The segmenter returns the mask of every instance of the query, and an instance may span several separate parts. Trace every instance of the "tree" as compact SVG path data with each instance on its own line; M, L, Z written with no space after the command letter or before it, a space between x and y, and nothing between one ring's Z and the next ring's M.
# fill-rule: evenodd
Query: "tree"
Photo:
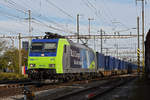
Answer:
M19 50L16 48L12 48L8 47L7 43L6 41L1 39L0 44L0 72L2 69L2 71L6 69L8 69L14 71L15 73L19 73L19 69L20 71L19 67L19 63L18 65L19 61ZM27 67L27 60L28 52L23 49L21 50L22 56L22 66L26 65Z
M16 48L12 48L10 49L5 52L4 53L2 57L0 59L1 59L0 64L1 67L2 65L2 68L7 68L14 71L16 73L20 73L18 72L22 69L19 68L19 59L18 54L19 56L19 50ZM20 51L22 52L22 66L27 65L27 55L28 53L24 50Z
M7 63L3 58L3 56L4 52L8 49L7 44L7 42L6 41L1 39L0 44L0 71L4 69L4 68Z
M15 48L8 50L3 54L3 61L8 63L6 65L5 63L5 68L8 68L14 70L15 73L18 73L19 72L18 63L18 50Z
M7 42L6 41L1 39L0 44L0 54L1 54L8 49L7 44Z

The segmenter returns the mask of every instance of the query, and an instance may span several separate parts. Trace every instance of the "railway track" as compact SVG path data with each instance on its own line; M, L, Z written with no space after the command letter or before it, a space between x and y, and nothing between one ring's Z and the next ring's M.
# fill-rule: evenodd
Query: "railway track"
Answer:
M0 81L0 89L5 88L18 88L29 85L50 85L62 83L64 82L58 82L60 81L55 82L45 83L39 82L41 81L37 82L39 81L24 80L25 81L20 80L14 81L16 80L12 81L14 80L10 81ZM92 79L95 80L99 80L99 78L97 79ZM109 79L107 78L100 78L103 79ZM88 80L91 81L93 80Z
M0 98L3 97L18 95L22 94L23 92L23 90L25 86L29 88L30 90L34 92L46 90L50 89L59 88L63 86L66 87L64 86L69 86L73 84L85 84L96 81L105 80L115 80L117 78L124 77L122 76L115 77L117 76L113 77L110 77L112 78L108 77L103 78L99 79L101 78L91 80L75 81L74 82L58 83L49 83L41 84L34 82L29 82L14 84L5 84L2 86L0 86ZM87 90L82 90L85 91ZM76 91L79 92L81 91ZM95 88L97 88L96 86ZM91 89L90 87L89 89Z
M0 82L0 89L4 89L5 87L5 89L14 88L21 88L25 86L31 85L36 86L51 85L55 85L53 84L58 85L64 84L63 82L58 82L60 81L57 82L43 83L36 81L26 80L24 81L15 81L17 82L13 81L10 81ZM72 83L72 84L76 82L79 83L83 83L93 81L102 80L106 80L116 78L121 76L111 76L113 77L109 77L97 78L89 80L74 81L65 82L66 85L68 83Z
M31 82L31 80L27 78L27 79L14 80L0 80L0 84L11 84L20 83L27 82Z
M3 97L1 98L9 96L19 95L23 93L24 87L28 87L31 91L35 92L37 91L41 91L54 88L57 88L61 86L67 86L71 84L82 84L86 83L87 81L83 80L85 81L76 81L72 82L60 83L56 82L58 83L46 83L30 82L25 82L13 83L9 84L9 83L4 84L0 84L0 98ZM88 82L93 81L95 80L87 80L89 81ZM97 80L99 79L94 79Z
M97 97L103 96L102 95L107 93L116 88L117 87L118 87L126 83L136 77L125 77L127 78L123 77L125 78L119 78L111 80L110 80L106 82L101 85L98 85L96 86L83 89L80 89L76 91L69 93L68 93L64 95L62 95L58 97L51 99L46 99L49 100L85 100L89 99L87 100L92 100L96 98Z

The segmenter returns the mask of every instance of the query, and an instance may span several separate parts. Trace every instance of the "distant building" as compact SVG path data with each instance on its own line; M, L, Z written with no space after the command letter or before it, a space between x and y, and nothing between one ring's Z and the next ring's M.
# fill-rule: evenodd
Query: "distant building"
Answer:
M28 50L29 42L27 41L23 41L22 44L22 48L26 50L27 52Z

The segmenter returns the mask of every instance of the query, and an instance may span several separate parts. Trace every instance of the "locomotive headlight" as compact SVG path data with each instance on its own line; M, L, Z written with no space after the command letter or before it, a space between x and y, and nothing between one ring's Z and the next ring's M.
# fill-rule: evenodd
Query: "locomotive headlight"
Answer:
M55 67L55 64L49 64L49 67Z
M35 67L35 64L30 64L30 67Z

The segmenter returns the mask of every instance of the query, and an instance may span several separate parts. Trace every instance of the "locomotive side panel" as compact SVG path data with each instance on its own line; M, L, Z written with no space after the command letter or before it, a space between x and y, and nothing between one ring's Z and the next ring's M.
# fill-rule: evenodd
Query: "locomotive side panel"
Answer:
M63 63L65 62L69 64L69 65L67 68L64 64L63 66L64 70L64 73L80 73L91 72L95 72L96 70L96 60L95 56L96 58L94 51L93 51L90 49L86 47L82 47L80 44L77 48L76 44L71 44L67 47L70 48L66 50L68 50L67 52L67 56L68 60L67 61L65 55L63 58Z

